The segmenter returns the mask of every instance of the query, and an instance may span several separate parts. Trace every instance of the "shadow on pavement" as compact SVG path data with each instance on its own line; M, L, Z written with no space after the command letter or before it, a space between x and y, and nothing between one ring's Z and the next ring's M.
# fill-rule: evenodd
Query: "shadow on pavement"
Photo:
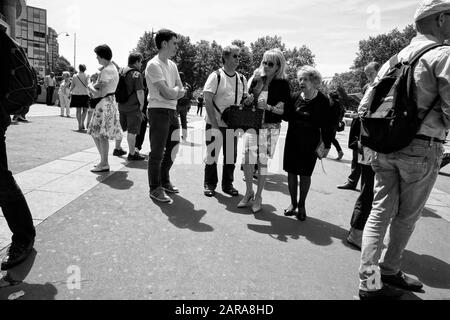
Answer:
M224 210L228 213L241 214L245 215L247 214L251 214L250 208L237 208L237 206L242 199L243 197L242 195L236 196L238 197L225 196L222 194L217 192L214 198L216 198L219 203L225 206Z
M214 231L214 228L207 224L201 222L201 219L207 214L206 210L196 210L193 203L184 198L177 195L170 196L173 200L173 204L162 203L154 201L155 204L160 207L161 211L168 217L170 223L171 223L176 227L182 229L189 229L195 232L210 232Z
M120 171L116 172L112 175L104 180L101 176L96 179L102 184L104 184L114 189L121 190L127 190L131 188L134 184L134 182L130 180L128 180L128 172L124 171Z
M287 175L274 174L272 175L268 175L266 181L265 190L277 192L290 196L287 181Z
M148 163L145 159L145 161L131 161L126 164L125 167L134 169L138 169L147 170L148 168ZM148 159L148 156L145 157Z
M402 270L406 273L416 276L425 285L429 287L444 289L450 289L450 265L447 263L437 258L427 255L420 255L405 249L403 256L403 261Z
M422 217L429 217L433 218L442 219L442 217L436 214L435 211L435 210L429 208L425 208L422 214Z
M0 288L0 300L8 300L9 295L22 291L26 294L17 300L54 300L57 293L56 287L49 283L43 285L37 284L30 284L23 282L29 274L34 265L37 253L35 249L33 249L29 257L21 264L14 268L7 271L5 276L1 280L2 284L8 283L11 285Z
M249 224L248 228L255 232L266 234L279 241L286 242L290 239L295 240L299 240L302 236L315 245L326 246L333 244L333 238L344 241L347 235L348 231L335 225L317 219L309 216L305 222L301 222L294 218L282 216L275 214L276 208L269 205L263 205L263 210L255 215L256 220L271 222L271 226L263 225ZM311 214L312 210L308 213Z

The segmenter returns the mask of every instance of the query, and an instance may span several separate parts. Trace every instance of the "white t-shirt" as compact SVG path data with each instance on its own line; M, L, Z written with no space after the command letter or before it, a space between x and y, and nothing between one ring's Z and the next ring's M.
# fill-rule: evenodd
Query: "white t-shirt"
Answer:
M99 76L99 81L100 79L103 83L104 81L104 85L99 91L99 97L103 97L107 95L107 94L114 93L116 90L119 80L119 74L117 69L113 63L109 63L106 67L102 69Z
M146 81L149 89L148 100L149 101L148 108L162 108L167 109L176 110L177 100L168 100L163 97L160 93L157 87L154 85L156 82L165 81L168 87L172 88L176 87L176 84L181 82L177 66L174 62L168 59L166 64L160 59L157 54L153 59L148 62L145 72Z
M204 92L209 92L213 94L216 94L213 99L221 112L222 112L231 105L235 104L236 92L236 81L238 81L238 86L237 105L241 102L244 92L247 92L247 83L246 78L242 76L244 83L242 83L241 76L236 73L231 77L226 74L222 68L219 70L221 77L218 89L217 87L218 81L217 73L213 72L208 78L204 87ZM214 109L216 117L219 127L227 127L227 125L221 120L221 116L215 107ZM207 114L206 119L207 124L212 124Z

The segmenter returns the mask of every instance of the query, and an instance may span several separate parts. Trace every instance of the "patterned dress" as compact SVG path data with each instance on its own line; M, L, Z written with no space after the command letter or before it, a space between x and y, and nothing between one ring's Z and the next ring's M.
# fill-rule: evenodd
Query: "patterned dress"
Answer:
M87 133L94 138L106 138L109 140L117 140L122 138L123 132L120 125L120 118L118 108L118 104L115 99L115 95L108 95L114 93L117 87L119 79L119 75L115 66L111 62L109 65L102 69L98 80L105 84L99 91L98 93L100 97L105 97L99 102L95 108Z

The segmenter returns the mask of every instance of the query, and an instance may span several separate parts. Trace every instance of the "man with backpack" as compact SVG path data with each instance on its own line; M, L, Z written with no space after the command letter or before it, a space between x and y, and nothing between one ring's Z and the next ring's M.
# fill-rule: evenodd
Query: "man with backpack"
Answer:
M237 158L237 138L233 130L227 130L227 125L222 119L222 114L224 110L234 104L239 104L247 90L246 78L235 71L239 65L240 53L240 48L234 45L223 48L222 56L223 68L212 73L208 78L204 87L204 96L207 114L206 121L206 134L207 156L205 168L204 187L204 195L208 197L214 197L218 181L217 164L220 151L223 146L223 160L222 187L223 192L232 196L238 196L238 192L233 186L235 166Z
M405 49L391 59L380 69L376 82L371 90L372 98L367 106L368 114L362 117L362 144L376 151L373 156L372 167L375 172L375 179L373 207L363 233L361 260L359 272L360 282L359 295L362 300L391 299L397 298L404 293L396 288L420 292L423 286L421 282L406 275L401 270L402 255L434 186L442 159L446 129L450 129L450 47L441 45L450 38L450 0L422 0L419 5L415 15L415 23L418 34ZM402 122L405 126L394 139L378 139L375 132L386 125L390 131L377 131L378 136L394 132ZM393 89L388 88L389 94L399 99L386 99L380 84L394 83ZM405 83L409 79L414 83L410 92L398 84ZM406 141L407 146L392 144ZM370 123L378 123L378 128L370 127ZM408 79L403 78L398 74L408 75ZM386 234L386 247L382 246ZM374 105L379 102L380 106Z
M36 76L33 72L23 51L4 31L0 30L0 73L0 82L7 85L0 85L0 206L7 223L12 233L12 241L1 264L1 270L7 270L12 268L24 261L32 251L36 234L31 214L25 198L22 192L8 168L8 164L6 150L6 131L11 122L10 114L20 113L23 107L27 107L32 104L35 97L35 92L37 84L35 80ZM15 99L14 91L20 92L20 97ZM14 109L15 102L22 99L22 101ZM23 81L16 81L18 79ZM21 87L25 85L28 87Z
M146 158L138 153L136 150L136 137L140 131L140 127L143 117L142 112L144 105L144 92L143 77L140 71L142 64L142 55L139 53L131 53L128 58L128 66L121 71L119 82L116 92L116 99L119 105L120 121L123 132L127 131L127 137L129 152L127 160L132 161L142 161ZM120 156L121 146L121 139L116 141L116 147L113 153L116 156Z

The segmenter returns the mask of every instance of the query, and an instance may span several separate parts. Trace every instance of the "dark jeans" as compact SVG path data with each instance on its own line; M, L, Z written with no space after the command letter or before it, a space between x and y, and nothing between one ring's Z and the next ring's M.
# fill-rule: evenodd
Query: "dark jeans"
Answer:
M355 229L360 231L364 230L365 225L371 212L374 195L373 188L374 190L374 185L375 173L370 165L361 165L361 192L356 202L351 220L351 227Z
M0 206L2 209L4 217L12 233L12 242L27 245L34 241L35 235L36 235L31 214L25 198L21 190L17 184L12 174L8 169L5 136L5 130L0 127Z
M356 186L357 185L360 178L362 169L361 168L362 165L358 163L358 150L355 148L353 151L351 167L351 173L348 178L348 181Z
M142 120L139 133L138 134L136 137L136 141L135 146L138 150L141 150L142 149L142 145L145 139L145 136L147 128L148 120L146 116L145 115ZM146 114L146 111L143 110L143 113Z
M218 137L211 135L211 125L207 124L206 127L206 135L207 157L205 168L204 185L205 188L214 189L217 187L218 181L217 162L220 151L223 147L223 158L222 185L222 189L226 189L233 186L235 166L237 158L237 147L238 141L236 136L232 134L233 130L229 130L229 134L227 136L227 128L220 128L220 132L222 137L222 143L215 142ZM231 151L233 154L229 154Z
M53 96L55 88L56 87L47 87L46 98L46 104L49 105L53 105Z
M337 130L335 130L337 129L333 130L332 135L332 139L331 143L333 144L337 151L337 152L341 152L342 150L342 149L339 143L336 138Z
M173 164L178 151L179 139L179 123L176 111L162 108L153 108L148 110L148 114L150 127L149 132L151 150L149 155L148 174L150 189L152 191L159 187L170 183L170 177L169 172Z

